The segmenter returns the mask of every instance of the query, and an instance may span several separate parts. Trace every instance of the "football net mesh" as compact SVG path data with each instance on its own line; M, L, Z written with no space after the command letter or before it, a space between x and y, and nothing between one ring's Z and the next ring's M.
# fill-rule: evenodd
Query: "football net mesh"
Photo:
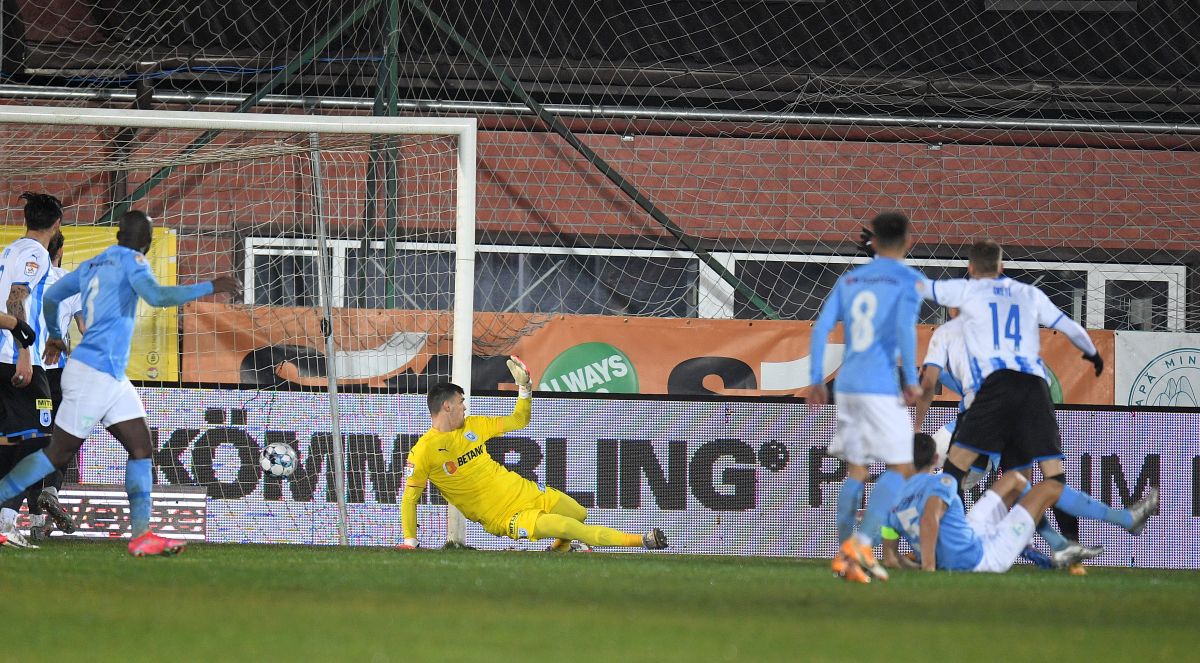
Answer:
M1009 276L1041 285L1059 307L1089 328L1197 330L1194 249L1200 237L1196 114L1200 108L1194 48L1173 46L1200 27L1198 11L1184 3L1138 3L1131 13L1082 7L1133 3L965 3L933 13L902 4L782 3L512 3L498 8L475 3L434 7L458 33L558 117L683 230L682 240L637 205L540 121L473 56L411 2L398 3L399 52L386 58L390 17L381 3L265 2L213 17L201 8L153 0L55 12L20 4L25 40L4 67L28 82L107 91L75 103L128 107L138 85L155 108L219 110L215 98L182 104L172 92L205 87L233 95L254 91L352 10L370 6L365 15L277 88L282 94L369 93L394 78L399 113L480 117L475 290L475 389L494 389L507 380L498 359L559 315L812 320L836 280L858 257L857 230L877 211L897 208L913 215L918 241L913 262L933 278L965 274L965 246L985 234L1006 245ZM184 312L181 382L254 385L257 409L290 397L269 387L323 386L326 362L337 362L343 382L411 392L448 373L445 312L453 280L452 144L437 138L395 138L394 162L383 138L321 138L322 177L313 179L309 137L224 133L207 149L180 158L178 148L196 136L185 132L108 132L44 128L4 129L0 167L9 183L8 223L15 223L15 194L26 188L63 192L72 224L102 219L123 179L129 191L164 164L176 170L140 204L176 233L179 280L232 270L247 283L238 307L202 303ZM329 262L340 356L325 357L319 319L314 203L320 199L330 230ZM370 112L370 102L350 111L310 98L318 112ZM692 248L706 249L734 278L716 273ZM942 313L927 307L922 320L936 323ZM239 338L238 354L218 341ZM187 324L209 325L190 337Z

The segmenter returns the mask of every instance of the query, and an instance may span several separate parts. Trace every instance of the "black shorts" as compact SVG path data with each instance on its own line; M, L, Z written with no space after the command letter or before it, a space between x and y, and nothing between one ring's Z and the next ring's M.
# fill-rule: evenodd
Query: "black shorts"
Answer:
M16 367L12 364L0 363L0 410L3 418L0 432L10 439L19 439L45 436L50 434L53 418L53 405L49 382L44 369L39 366L33 366L31 384L21 388L15 387L12 382Z
M954 443L978 453L1000 454L1002 469L1021 469L1043 460L1063 457L1060 434L1047 382L1041 377L1010 370L1002 370L991 374L984 381L971 406L964 414L955 432Z
M62 368L55 367L46 369L46 374L49 386L54 412L56 414L62 402L63 397L62 390Z

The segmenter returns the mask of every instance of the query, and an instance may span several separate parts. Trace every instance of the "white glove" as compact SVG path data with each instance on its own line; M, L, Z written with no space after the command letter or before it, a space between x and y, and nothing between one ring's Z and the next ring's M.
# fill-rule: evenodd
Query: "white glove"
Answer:
M532 391L532 382L528 367L515 355L508 358L507 365L518 387L519 398L530 398Z

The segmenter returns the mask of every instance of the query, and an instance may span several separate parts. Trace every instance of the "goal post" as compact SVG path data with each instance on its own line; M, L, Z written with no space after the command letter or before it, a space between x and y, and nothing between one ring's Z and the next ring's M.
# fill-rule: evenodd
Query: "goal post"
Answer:
M246 265L245 270L264 290L245 292L246 305L231 311L249 321L268 320L283 330L298 326L271 311L278 304L306 304L308 311L292 311L314 319L320 338L283 338L278 345L319 347L324 357L293 361L300 371L320 365L325 382L332 473L325 491L337 497L336 540L314 533L312 542L348 544L345 413L338 413L339 371L351 366L360 374L374 362L387 366L404 364L403 358L348 350L335 333L358 334L371 326L370 316L346 312L345 306L355 296L362 302L395 302L395 296L347 295L349 277L333 258L331 246L362 245L365 258L379 263L378 243L388 249L382 260L394 258L396 242L416 236L453 234L453 292L432 293L449 302L450 374L442 377L471 390L476 201L477 119L470 117L380 117L198 112L0 105L0 136L9 152L0 161L0 173L8 183L6 225L22 223L15 197L28 188L62 197L68 208L63 227L71 246L73 229L109 219L111 210L123 204L144 208L191 250L170 256L171 272L165 282L172 282L177 268L183 278L203 279L238 268L232 253L245 252L244 239L292 246L277 253L282 260L305 258L313 267L310 281L282 288L311 288L313 296L273 302L270 266ZM412 179L402 193L409 216L383 225L403 236L380 235L375 220L354 218L366 206L364 179L366 158L388 158L372 139L407 140L397 151ZM219 444L202 464L216 482L236 493L280 488L246 486L250 478L230 460L223 465ZM396 262L376 264L376 281L358 288L364 292L395 291ZM447 507L446 534L452 543L465 544L465 520L453 507ZM155 369L151 375L130 374L133 379L158 379L170 386L196 382L182 370L166 375ZM164 192L145 185L129 195L128 176L144 175L143 182L164 186ZM247 424L247 405L229 408L229 422ZM277 418L264 426L264 435L287 425ZM285 270L276 278L281 282L306 276ZM382 487L397 501L402 485ZM302 531L301 515L287 515ZM216 362L217 356L199 356L197 362ZM315 487L322 479L307 476ZM312 516L312 523L331 519Z

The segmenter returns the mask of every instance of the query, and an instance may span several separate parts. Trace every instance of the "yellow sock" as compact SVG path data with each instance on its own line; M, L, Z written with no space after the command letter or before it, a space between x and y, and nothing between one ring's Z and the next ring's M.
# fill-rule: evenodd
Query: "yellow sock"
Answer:
M623 532L612 528L596 525L586 525L572 518L551 513L545 513L537 518L534 527L534 537L539 538L555 537L559 539L578 540L591 546L642 547L642 536Z

